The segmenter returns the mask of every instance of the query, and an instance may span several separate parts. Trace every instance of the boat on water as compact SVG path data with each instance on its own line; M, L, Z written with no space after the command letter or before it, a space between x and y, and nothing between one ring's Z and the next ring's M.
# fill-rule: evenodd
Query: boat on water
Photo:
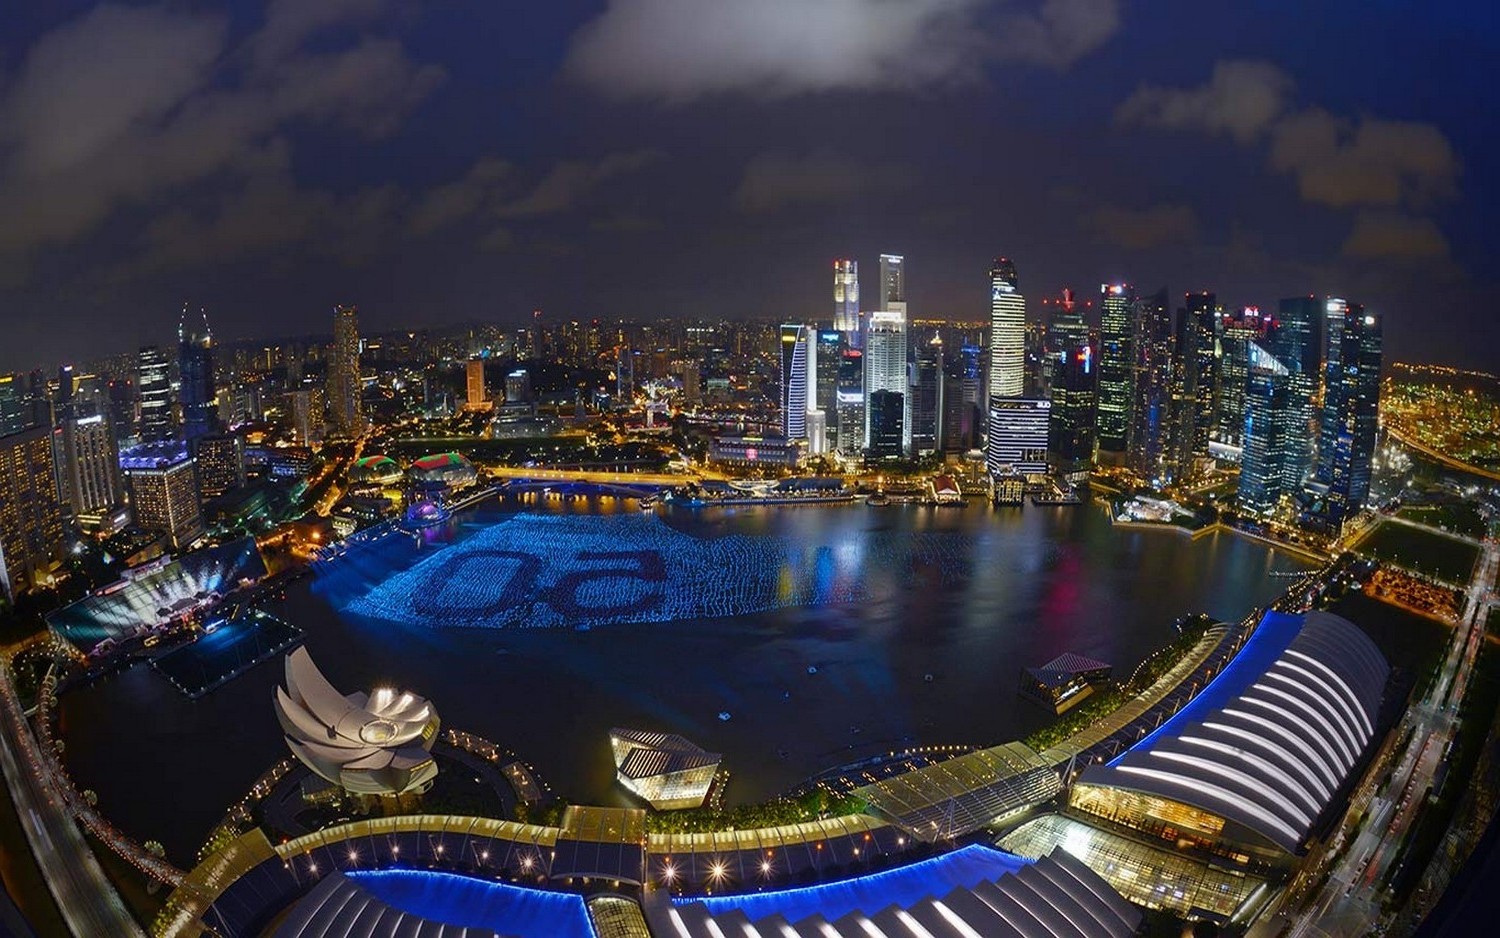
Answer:
M871 494L866 499L866 504L870 506L879 507L887 506L893 503L891 498L882 491Z

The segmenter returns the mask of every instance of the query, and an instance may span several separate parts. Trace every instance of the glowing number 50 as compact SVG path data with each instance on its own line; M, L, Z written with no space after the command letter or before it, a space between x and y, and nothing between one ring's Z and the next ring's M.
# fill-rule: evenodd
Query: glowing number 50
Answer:
M620 565L572 571L561 577L546 596L546 601L564 617L575 618L640 614L657 608L664 600L664 593L658 590L611 605L585 605L579 601L579 592L585 585L599 581L625 579L656 583L666 581L666 569L660 554L654 551L585 551L577 554L575 560L587 563L614 561L628 561L629 566Z

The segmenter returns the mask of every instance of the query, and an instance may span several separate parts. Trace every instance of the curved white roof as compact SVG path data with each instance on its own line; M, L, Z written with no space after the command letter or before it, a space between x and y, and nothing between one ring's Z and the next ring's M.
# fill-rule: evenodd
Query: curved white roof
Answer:
M1236 823L1286 851L1294 852L1352 771L1372 738L1389 666L1369 638L1353 623L1328 613L1313 612L1298 620L1270 615L1258 626L1269 634L1254 639L1271 645L1241 652L1250 667L1228 668L1195 700L1145 740L1109 764L1088 767L1078 781L1082 784L1129 789L1192 805Z

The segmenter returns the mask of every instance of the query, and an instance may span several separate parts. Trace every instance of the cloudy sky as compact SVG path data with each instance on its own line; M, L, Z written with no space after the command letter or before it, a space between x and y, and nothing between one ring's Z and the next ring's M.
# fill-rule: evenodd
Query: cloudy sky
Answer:
M517 321L535 307L554 317L830 316L830 260L847 254L863 261L870 291L878 252L906 253L914 314L979 318L986 308L985 268L996 253L1014 257L1028 296L1124 278L1146 289L1215 289L1227 305L1270 304L1288 294L1336 292L1385 312L1390 357L1496 367L1500 184L1492 170L1500 131L1493 67L1500 45L1495 4L1405 0L1242 0L551 0L545 3L376 0L95 4L55 0L7 6L0 53L0 369L113 353L167 338L183 301L204 305L225 339L325 331L333 303L357 302L368 330L475 320Z

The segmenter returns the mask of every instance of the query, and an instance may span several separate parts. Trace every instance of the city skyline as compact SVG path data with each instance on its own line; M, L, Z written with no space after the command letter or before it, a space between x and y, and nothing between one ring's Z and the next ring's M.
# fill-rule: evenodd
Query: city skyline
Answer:
M1229 306L1270 306L1285 295L1353 295L1386 317L1389 349L1402 358L1476 366L1500 329L1483 311L1498 244L1485 222L1495 183L1473 170L1497 133L1491 93L1467 71L1488 58L1495 39L1460 5L1373 11L1276 3L1252 13L1169 3L1138 10L1112 2L1024 4L921 5L899 20L881 5L854 1L799 27L768 0L699 13L766 38L724 55L671 54L657 45L672 25L670 0L618 0L601 11L527 9L499 29L453 10L394 12L383 4L339 6L314 23L254 4L230 4L225 15L73 4L20 11L4 42L6 90L0 109L15 118L0 157L0 208L32 220L0 241L0 302L16 340L0 352L0 369L19 370L164 342L181 296L208 307L220 343L302 332L301 324L338 301L360 304L368 333L481 319L516 325L537 307L556 319L688 317L709 301L731 317L823 319L829 260L899 250L920 261L908 285L912 312L982 319L987 301L971 280L998 251L1019 259L1034 294L1106 281L1213 289ZM180 40L174 70L141 74L161 36ZM1360 83L1364 47L1412 50L1383 62L1380 79ZM826 56L771 55L791 30ZM859 65L890 58L929 63L899 76ZM78 50L98 48L90 67L70 75L56 65ZM305 99L276 98L293 72L308 84ZM1027 41L952 45L954 32ZM94 120L106 100L140 120ZM1314 42L1322 26L1348 37L1336 50ZM242 115L227 127L203 123L214 112ZM1422 327L1433 308L1452 328ZM366 81L334 83L342 68ZM317 168L349 165L339 179Z

